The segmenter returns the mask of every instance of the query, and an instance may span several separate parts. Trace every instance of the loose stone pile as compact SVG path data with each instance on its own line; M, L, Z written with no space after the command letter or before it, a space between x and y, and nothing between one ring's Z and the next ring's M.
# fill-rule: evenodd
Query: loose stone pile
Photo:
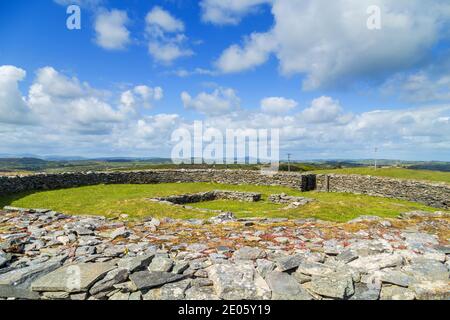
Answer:
M219 200L231 200L247 202L256 202L261 200L261 193L245 192L226 191L217 190L192 194L173 195L173 196L158 198L148 199L156 202L161 202L179 205L210 201Z
M268 201L273 202L271 203L286 204L290 204L284 209L288 209L297 208L303 206L313 201L313 199L311 199L303 197L299 197L291 196L284 194L277 194L269 196Z
M151 218L137 222L116 220L87 216L82 217L68 216L50 210L22 210L7 207L0 215L0 297L10 299L132 300L278 299L308 300L315 299L450 299L449 277L450 261L450 216L439 211L434 214L419 212L405 213L398 219L385 220L374 217L363 217L344 224L338 224L310 219L291 221L284 219L238 219L226 214L208 221L198 220L187 221Z

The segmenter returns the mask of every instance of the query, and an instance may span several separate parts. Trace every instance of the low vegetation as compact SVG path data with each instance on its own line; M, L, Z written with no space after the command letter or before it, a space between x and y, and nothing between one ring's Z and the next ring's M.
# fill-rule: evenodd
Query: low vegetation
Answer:
M185 184L130 185L103 185L21 194L0 198L0 206L8 205L29 208L48 208L68 214L81 215L79 214L102 215L112 218L125 214L134 219L144 218L149 216L187 219L194 218L209 218L215 214L210 212L200 212L148 201L149 198L162 197L177 194L194 193L215 190L231 190L249 192L258 192L263 194L263 201L256 203L250 203L222 200L194 204L195 207L235 212L237 217L269 217L298 219L303 218L317 218L330 221L343 222L350 220L362 215L377 215L383 217L395 217L400 213L413 210L437 211L424 205L404 201L361 195L310 192L304 193L288 188L282 187L242 185L238 186L207 183L187 183ZM315 199L315 201L300 208L286 210L284 205L273 204L267 201L268 195L283 193L295 196L302 196Z

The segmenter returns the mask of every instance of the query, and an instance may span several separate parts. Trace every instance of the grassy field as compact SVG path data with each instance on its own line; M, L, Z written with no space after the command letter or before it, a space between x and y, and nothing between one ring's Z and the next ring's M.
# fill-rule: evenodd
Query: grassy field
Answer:
M450 183L450 172L433 171L423 170L414 170L402 168L380 168L376 170L372 167L362 167L358 168L332 169L321 170L317 170L313 172L320 173L352 174L367 175L387 177L403 179L425 180L426 181L441 182Z
M250 192L258 192L263 194L263 201L256 203L246 203L220 200L195 204L197 207L211 209L232 211L239 217L285 217L293 219L312 217L331 221L344 222L362 215L377 215L383 217L396 217L399 213L414 210L436 211L435 209L419 204L404 201L359 195L332 193L322 193L312 192L304 193L288 188L245 185L240 186L202 183L184 184L130 185L101 185L23 194L0 198L0 206L7 205L30 208L48 208L68 214L84 214L103 215L109 217L117 217L121 214L127 214L132 218L137 219L150 216L179 218L183 219L196 218L209 218L215 214L206 213L174 207L147 201L148 198L188 193L194 193L215 190L232 190ZM283 205L272 204L266 201L269 194L285 193L291 195L304 196L317 200L301 208L285 210Z

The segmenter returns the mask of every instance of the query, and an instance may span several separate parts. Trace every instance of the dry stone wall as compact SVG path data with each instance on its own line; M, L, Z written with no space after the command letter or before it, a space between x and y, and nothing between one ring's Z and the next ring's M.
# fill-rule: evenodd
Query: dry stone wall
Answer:
M326 192L344 192L393 198L421 203L437 208L450 209L450 185L443 183L431 183L419 181L368 176L354 175L344 175L331 174L327 175L316 175L316 190Z
M326 192L345 192L394 198L418 202L438 208L450 209L450 188L448 184L386 178L354 175L324 175L292 173L279 173L272 175L264 175L257 171L231 170L151 170L147 171L121 172L97 172L53 174L40 174L27 176L7 177L0 177L0 196L14 193L67 188L82 186L102 184L145 184L187 182L212 182L230 184L243 184L284 186L303 191L316 190Z
M231 170L151 170L147 171L119 172L98 172L76 173L50 174L40 174L27 176L7 177L0 177L0 195L39 190L44 190L68 188L80 186L103 184L144 184L167 183L212 182L228 184L276 185L289 187L305 191L312 189L310 180L314 175L304 175L296 173L279 173L272 175L264 175L257 171Z

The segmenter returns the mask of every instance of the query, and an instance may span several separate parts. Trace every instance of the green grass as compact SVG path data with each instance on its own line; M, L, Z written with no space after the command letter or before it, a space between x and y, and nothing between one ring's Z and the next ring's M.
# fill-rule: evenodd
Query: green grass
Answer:
M238 186L207 183L187 183L183 184L129 185L100 185L16 195L0 198L0 206L8 205L29 208L44 208L51 209L68 214L76 214L103 215L111 218L117 217L121 214L128 214L130 218L137 219L150 216L186 219L193 218L209 218L215 213L201 212L149 202L148 198L188 193L194 193L215 190L232 190L248 192L258 192L263 194L263 201L256 203L250 203L221 200L195 204L196 207L232 211L239 217L286 217L291 219L306 218L312 217L331 221L344 222L362 215L377 215L383 217L394 217L403 212L414 210L436 211L435 209L419 204L397 200L360 195L310 192L304 193L285 187L244 185ZM269 194L285 193L291 195L304 196L317 200L301 208L287 210L281 205L277 205L266 201Z
M316 170L315 173L324 173L347 174L351 174L368 175L394 178L405 179L422 180L436 182L444 182L450 184L450 172L433 171L425 170L414 170L402 168L380 168L376 170L372 167L362 167L360 168L330 169L322 170Z

